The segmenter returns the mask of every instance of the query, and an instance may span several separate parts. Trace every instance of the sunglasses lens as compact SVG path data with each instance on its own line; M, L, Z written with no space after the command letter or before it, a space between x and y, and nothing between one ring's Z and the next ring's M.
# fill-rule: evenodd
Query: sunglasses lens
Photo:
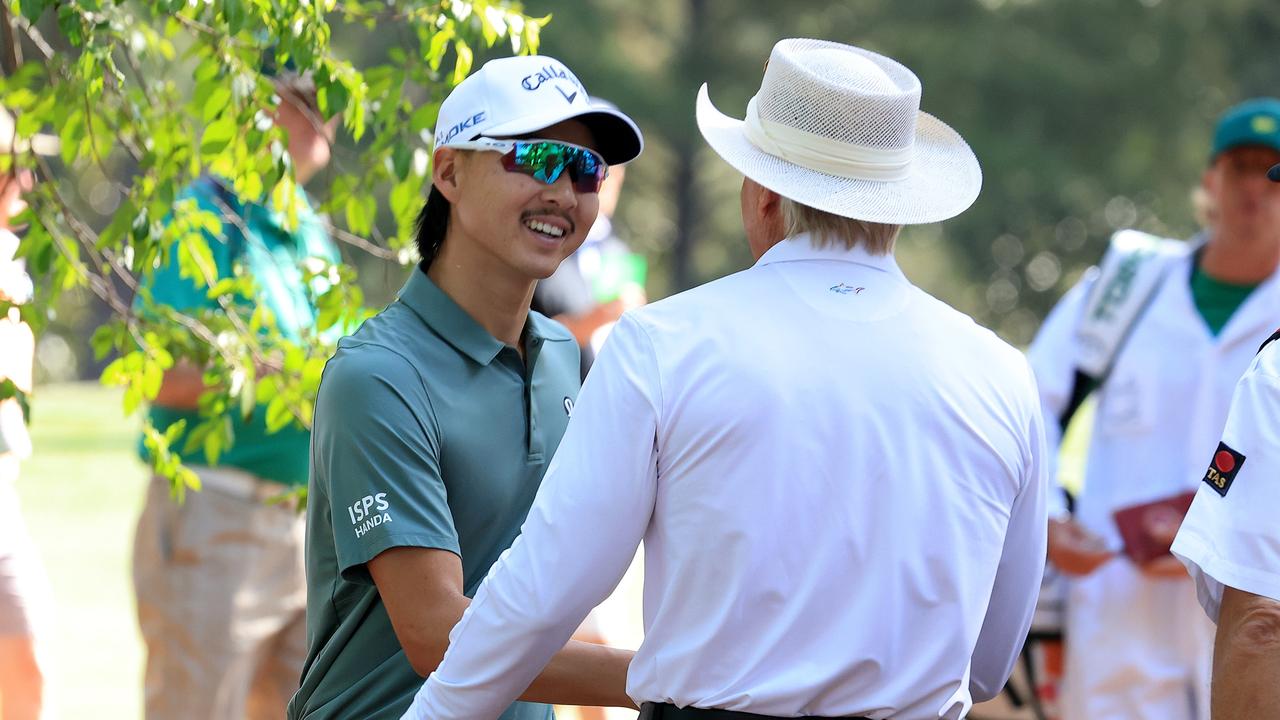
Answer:
M567 168L576 191L584 193L597 193L604 178L606 167L597 154L586 149L551 141L517 141L513 150L504 157L504 165L507 170L527 174L546 184L554 184Z
M579 156L578 161L571 166L571 177L577 190L583 193L597 193L606 175L606 167L601 158L594 153L586 150L577 149Z

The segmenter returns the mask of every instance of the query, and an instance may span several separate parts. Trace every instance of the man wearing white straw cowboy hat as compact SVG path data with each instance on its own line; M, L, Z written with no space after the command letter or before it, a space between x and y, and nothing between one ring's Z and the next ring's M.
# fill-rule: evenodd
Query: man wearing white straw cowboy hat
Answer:
M887 57L838 43L792 39L776 44L744 123L717 112L702 89L697 121L711 148L746 176L740 197L747 241L758 262L749 269L624 315L598 358L518 540L492 571L456 628L443 663L425 684L406 718L491 718L515 696L619 579L640 540L645 542L644 641L630 665L626 690L647 718L958 718L1003 687L1029 625L1045 555L1043 430L1033 377L1020 353L907 281L891 257L901 225L942 221L968 208L980 190L980 165L963 140L942 122L919 111L921 84L910 70Z
M49 156L58 152L58 139L41 133L26 139L17 136L15 120L4 107L0 107L0 154L7 161L0 173L0 305L8 309L0 310L0 383L9 389L0 400L0 719L39 718L45 704L46 658L50 626L47 615L52 598L44 568L21 515L18 496L14 485L19 476L20 464L32 452L26 425L26 395L31 392L35 343L31 329L21 318L17 306L31 299L34 288L21 260L14 259L21 241L12 220L27 207L23 195L31 191L37 178L29 166L18 162L18 155L32 153Z

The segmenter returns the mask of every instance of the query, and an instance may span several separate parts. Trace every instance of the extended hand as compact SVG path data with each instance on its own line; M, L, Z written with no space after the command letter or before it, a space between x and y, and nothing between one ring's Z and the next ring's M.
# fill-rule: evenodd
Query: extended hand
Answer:
M1176 512L1171 510L1164 512L1150 512L1143 519L1143 527L1151 538L1164 545L1172 545L1181 524L1182 516ZM1188 578L1187 570L1178 559L1171 555L1165 554L1139 566L1145 575L1152 578Z
M1049 521L1048 536L1048 559L1065 575L1078 576L1090 574L1116 554L1108 549L1103 538L1091 532L1072 519Z

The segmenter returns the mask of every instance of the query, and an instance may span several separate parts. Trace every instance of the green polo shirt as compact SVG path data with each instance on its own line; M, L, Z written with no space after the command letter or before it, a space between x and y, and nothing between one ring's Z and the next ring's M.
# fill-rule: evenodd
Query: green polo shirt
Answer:
M307 526L308 652L300 689L289 705L290 720L399 718L423 683L404 655L366 564L386 549L401 546L443 549L461 555L465 594L471 598L489 568L516 537L565 428L578 388L579 351L567 329L537 313L530 313L525 330L525 358L490 335L419 270L415 269L397 300L343 341L324 371L315 409ZM552 717L550 706L517 702L502 715L502 720L546 720Z
M292 340L300 341L302 329L315 326L317 312L311 297L324 288L308 288L303 280L302 265L309 257L337 263L340 258L321 221L300 191L296 228L288 230L284 215L258 203L242 203L210 178L202 178L185 190L179 199L194 199L202 209L222 216L218 198L239 214L249 237L245 238L234 223L224 220L222 238L205 234L220 279L234 277L234 264L241 263L257 284L257 303L265 304L273 313L282 335ZM267 434L264 408L258 408L246 422L237 412L230 415L235 443L217 459L220 466L238 468L259 477L289 485L305 485L308 477L310 433L294 423L273 434ZM218 302L208 297L208 285L180 275L176 252L169 253L169 261L157 268L146 284L155 302L181 311L219 310ZM188 433L201 421L197 411L152 406L148 413L153 426L162 431L181 418L187 421L186 430L172 445L181 453ZM182 456L185 462L196 465L212 465L202 447ZM145 461L148 453L140 441L139 452Z
M1214 337L1218 335L1234 313L1244 302L1258 284L1235 284L1216 279L1206 273L1197 265L1193 270L1190 283L1193 300L1197 309Z

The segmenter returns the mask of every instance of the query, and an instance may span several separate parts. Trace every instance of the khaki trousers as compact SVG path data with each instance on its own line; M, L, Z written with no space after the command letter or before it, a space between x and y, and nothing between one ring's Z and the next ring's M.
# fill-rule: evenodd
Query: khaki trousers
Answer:
M135 537L133 572L139 622L147 652L145 679L145 719L226 720L283 718L286 703L297 688L306 653L305 621L304 516L291 505L267 505L265 500L285 489L236 470L195 467L204 489L188 493L182 505L171 499L167 479L152 478Z

